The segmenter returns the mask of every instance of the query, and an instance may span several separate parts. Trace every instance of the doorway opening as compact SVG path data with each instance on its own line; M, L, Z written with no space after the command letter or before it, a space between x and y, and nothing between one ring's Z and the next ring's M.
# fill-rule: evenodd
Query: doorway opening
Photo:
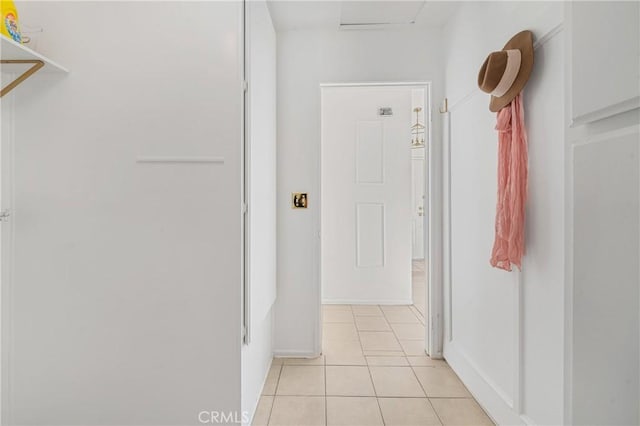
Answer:
M429 156L431 137L431 85L427 82L415 83L321 84L320 221L320 270L322 317L319 326L320 344L327 364L343 363L356 364L369 356L408 357L429 354L429 248Z

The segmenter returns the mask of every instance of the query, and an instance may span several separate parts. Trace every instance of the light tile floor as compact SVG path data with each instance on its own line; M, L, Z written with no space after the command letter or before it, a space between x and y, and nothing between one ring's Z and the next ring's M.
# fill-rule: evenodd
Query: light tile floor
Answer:
M325 305L323 309L323 355L315 359L274 358L252 425L286 426L321 426L430 425L493 425L491 421L445 361L431 359L424 354L424 318L414 306L375 306Z

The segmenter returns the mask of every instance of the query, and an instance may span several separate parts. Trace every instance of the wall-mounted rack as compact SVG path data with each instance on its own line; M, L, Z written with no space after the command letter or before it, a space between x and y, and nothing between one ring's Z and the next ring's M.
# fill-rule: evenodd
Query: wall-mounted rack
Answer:
M3 79L5 74L14 74L19 75L8 84L0 89L0 96L1 98L38 71L56 73L68 73L68 70L55 62L40 54L18 43L3 35L0 35L0 69Z

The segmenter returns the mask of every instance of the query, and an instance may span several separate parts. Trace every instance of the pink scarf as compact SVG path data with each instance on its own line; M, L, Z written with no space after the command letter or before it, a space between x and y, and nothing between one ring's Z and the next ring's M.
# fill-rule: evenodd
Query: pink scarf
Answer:
M493 267L511 271L513 263L521 270L521 261L524 251L525 206L527 195L528 164L527 137L524 121L523 99L521 92L512 102L497 113L497 122L496 129L499 133L498 152L498 188L495 227L495 239L490 262Z

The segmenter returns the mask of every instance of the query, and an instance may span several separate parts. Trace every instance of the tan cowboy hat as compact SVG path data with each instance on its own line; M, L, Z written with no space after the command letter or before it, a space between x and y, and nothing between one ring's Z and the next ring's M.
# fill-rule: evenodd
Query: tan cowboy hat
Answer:
M491 94L489 111L496 112L509 104L522 90L530 77L533 66L534 59L533 36L532 31L522 31L511 38L500 52L491 52L481 67L478 77L478 87L485 92Z

